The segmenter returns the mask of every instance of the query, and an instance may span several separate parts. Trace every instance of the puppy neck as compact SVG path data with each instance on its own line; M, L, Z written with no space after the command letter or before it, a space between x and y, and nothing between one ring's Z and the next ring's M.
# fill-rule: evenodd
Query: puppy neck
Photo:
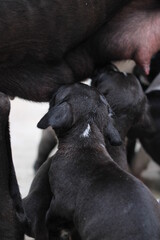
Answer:
M120 117L119 117L116 125L122 139L124 141L126 136L127 136L128 131L129 131L133 124L133 120L129 119L129 117L125 114L122 115L122 113Z
M103 135L97 125L93 122L88 121L88 122L83 123L79 123L78 125L72 127L66 134L59 138L59 147L61 144L65 145L63 144L71 145L75 147L93 146L93 145L97 144L103 148L105 148L105 143Z

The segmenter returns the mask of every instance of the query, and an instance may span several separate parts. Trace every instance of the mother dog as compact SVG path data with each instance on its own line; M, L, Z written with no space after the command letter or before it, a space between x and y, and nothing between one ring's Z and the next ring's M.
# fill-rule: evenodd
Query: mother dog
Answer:
M94 69L105 64L109 60L133 59L144 68L145 72L149 72L150 59L160 48L160 33L159 29L160 23L160 5L159 0L144 0L143 2L136 0L103 0L99 1L95 0L87 0L83 1L79 0L69 0L65 1L59 0L19 1L21 0L7 1L3 0L0 4L0 90L10 96L17 96L36 101L48 101L53 93L60 85L81 80L88 77L91 77Z

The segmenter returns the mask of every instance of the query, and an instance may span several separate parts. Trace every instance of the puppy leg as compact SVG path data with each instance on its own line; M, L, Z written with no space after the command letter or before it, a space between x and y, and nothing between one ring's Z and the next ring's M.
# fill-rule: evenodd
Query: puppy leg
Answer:
M61 208L58 201L53 198L52 199L51 204L46 216L46 224L48 231L49 240L71 240L72 229L74 228L73 223L70 219L65 219L67 218L63 217L64 215L69 217L70 214L66 213L64 209L61 209Z
M38 171L31 185L28 195L23 200L24 209L28 220L28 227L26 230L26 234L30 236L35 238L37 240L48 240L48 235L45 222L46 215L47 211L49 208L52 197L52 193L51 193L49 181L48 177L48 173L51 163L52 158L49 158Z

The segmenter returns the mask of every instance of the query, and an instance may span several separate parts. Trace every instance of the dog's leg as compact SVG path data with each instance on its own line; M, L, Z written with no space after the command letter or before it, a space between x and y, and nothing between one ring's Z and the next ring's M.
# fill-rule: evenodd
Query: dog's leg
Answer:
M70 213L66 214L64 208L63 210L60 208L61 204L59 204L59 201L55 200L55 198L53 197L51 202L50 207L47 212L46 217L46 224L48 231L49 240L71 240L71 236L72 232L74 226L72 221L62 216L64 215L70 215L68 214Z
M18 186L13 165L12 158L10 142L8 117L10 109L10 105L8 97L2 93L0 93L0 240L20 240L24 239L24 216L22 204Z
M46 226L45 221L47 211L49 208L52 197L52 193L51 193L49 181L48 176L48 174L50 167L52 159L50 157L37 172L36 176L34 178L32 183L28 194L23 200L24 209L28 220L28 226L26 229L26 234L36 239L37 240L48 240L48 235Z

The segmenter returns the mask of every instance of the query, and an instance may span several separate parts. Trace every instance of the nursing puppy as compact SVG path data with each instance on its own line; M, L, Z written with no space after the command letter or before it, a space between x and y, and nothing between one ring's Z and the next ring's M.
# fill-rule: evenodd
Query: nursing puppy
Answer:
M150 105L151 113L154 123L156 130L152 138L148 137L142 135L139 139L142 145L145 150L151 157L156 163L160 164L160 147L159 149L160 143L160 73L159 75L160 69L160 52L158 52L152 60L151 63L151 71L149 76L146 76L142 70L142 69L137 66L135 67L134 72L136 75L145 91L148 101ZM132 164L134 157L135 154L134 149L134 145L130 144L129 152L132 147L133 150L130 155L129 154L131 164Z
M123 73L118 70L114 65L107 65L106 67L97 72L93 78L92 85L96 87L106 98L113 111L115 115L116 126L118 130L123 141L123 145L118 147L111 146L106 140L107 148L109 153L116 163L118 163L123 169L127 169L128 163L127 165L126 150L126 144L125 139L130 129L134 129L134 133L139 136L143 133L145 135L150 135L154 131L152 119L150 115L149 106L145 95L139 82L136 77L132 74Z
M114 65L111 64L96 72L92 80L92 86L95 86L106 98L115 114L116 126L123 140L123 146L117 147L113 147L106 141L108 148L109 153L114 160L124 169L128 168L127 158L126 157L125 138L128 132L132 128L134 128L134 132L137 136L144 135L150 135L154 130L153 126L154 124L150 115L149 106L145 95L136 77L132 74L128 74L120 72ZM35 169L36 171L47 158L50 152L56 144L56 139L53 131L50 128L44 131L40 144L37 159L35 165Z
M130 240L148 240L152 239L159 240L160 236L160 211L158 203L152 196L150 192L141 182L131 175L125 172L113 161L105 147L105 143L104 136L108 138L111 144L120 144L120 137L117 131L113 125L113 120L111 116L111 110L105 98L92 88L81 84L76 84L71 86L61 88L51 102L51 106L49 112L43 117L37 126L43 129L49 126L54 128L59 139L59 148L56 154L52 157L52 161L49 172L49 179L52 195L52 200L46 216L46 221L48 232L48 239L59 239L59 235L62 229L70 230L74 226L82 239L106 239L115 240L119 239ZM88 98L88 104L85 103Z
M51 191L48 177L48 173L51 163L52 159L50 158L43 164L37 173L31 185L29 193L27 197L23 199L23 203L26 215L28 219L28 227L26 230L26 234L37 239L46 239L47 235L46 232L45 219L45 215L49 207L51 200ZM73 101L77 94L79 95L79 99L84 103L85 100L89 100L89 105L93 105L96 100L95 98L98 94L98 99L102 105L107 104L105 99L97 93L94 93L94 90L91 91L90 88L82 84L76 84L69 87L61 87L60 91L54 97L50 105L54 104L54 99L62 95L62 98L67 98L73 94ZM55 113L54 117L56 117L58 126L57 127L59 130L60 125L66 125L65 129L70 128L70 126L67 127L67 124L69 124L70 117L72 117L71 113L67 111L66 106L68 107L70 105L66 102L64 108L63 105L65 104L60 104L55 110L54 108ZM107 136L111 138L113 143L116 145L121 143L119 135L117 131L110 122L110 130L107 126L106 132L108 132ZM87 129L82 136L82 138L87 138L87 134L89 134L90 129ZM83 110L87 117L89 113L87 108ZM96 114L97 105L93 110L93 114ZM40 125L44 124L43 119ZM71 92L75 89L75 94ZM104 149L104 144L100 148ZM78 109L73 109L74 111L78 111ZM87 123L83 122L82 121L82 125ZM84 94L81 93L85 90ZM75 105L76 106L78 102L76 102ZM53 109L51 106L51 111ZM46 117L43 118L46 119ZM92 99L93 96L93 101ZM64 114L63 112L64 109ZM69 148L70 150L70 145Z

